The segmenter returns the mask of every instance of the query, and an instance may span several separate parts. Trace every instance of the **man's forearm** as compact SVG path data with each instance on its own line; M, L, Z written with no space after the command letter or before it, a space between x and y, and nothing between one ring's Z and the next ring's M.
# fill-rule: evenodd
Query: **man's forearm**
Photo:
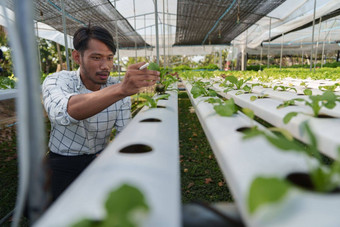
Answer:
M73 118L77 120L82 120L91 117L100 112L109 106L118 101L126 97L126 96L122 90L121 84L116 84L97 91L86 94L82 94L71 96L68 102L67 109L68 114Z

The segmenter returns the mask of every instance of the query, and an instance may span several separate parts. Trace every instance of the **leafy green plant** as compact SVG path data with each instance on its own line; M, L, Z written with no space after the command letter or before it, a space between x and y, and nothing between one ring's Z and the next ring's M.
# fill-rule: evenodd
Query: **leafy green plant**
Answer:
M303 81L303 82L300 83L300 86L302 86L306 87L307 85L307 83Z
M252 101L254 101L258 99L263 99L269 97L269 94L262 94L264 95L251 96L250 99Z
M286 181L282 179L274 177L257 177L252 183L250 187L248 198L248 208L250 213L253 214L257 209L265 204L278 202L282 200L290 188L290 184Z
M217 95L216 91L209 88L209 87L207 86L211 84L209 82L195 81L193 84L191 91L191 95L192 94L194 98L201 97L216 97Z
M178 79L176 77L169 74L168 74L164 75L164 76L161 82L161 83L164 87L164 91L169 90L169 86L174 83L178 82ZM175 90L177 90L176 88Z
M278 109L283 108L292 105L294 105L296 101L300 102L304 102L306 106L308 106L312 108L314 117L318 117L321 109L323 107L330 109L332 109L336 106L336 102L340 102L340 97L332 92L331 91L327 91L320 95L310 95L309 97L310 101L301 98L297 98L285 101L276 108ZM291 119L299 114L299 112L291 112L287 114L286 115L283 120L286 125ZM306 91L305 89L304 93L308 92L308 90Z
M139 108L143 106L147 106L151 108L157 108L157 104L159 100L163 100L168 98L170 95L171 94L166 94L155 96L153 97L146 94L140 94L139 98L140 97L145 99L145 102L144 102L139 105Z
M168 91L168 87L172 84L178 81L177 78L169 74L167 74L167 70L165 69L161 69L157 63L152 62L150 63L149 64L148 69L161 72L160 73L160 80L157 84L155 88L156 93L160 94L164 94L167 89Z
M133 220L137 213L140 216L146 216L150 209L148 205L145 200L144 196L141 191L137 188L127 184L125 184L110 193L105 203L106 215L102 220L98 220L84 219L72 225L74 227L131 227L135 227L140 225L140 220Z
M340 183L340 146L338 149L338 159L336 160L329 166L322 164L322 157L318 150L317 139L306 121L303 125L304 132L309 136L309 144L303 145L295 141L292 136L288 135L285 130L279 129L275 130L282 133L276 135L267 133L256 128L253 128L245 133L244 139L248 139L257 136L263 136L274 146L284 151L303 152L318 159L318 166L310 166L309 175L315 191L320 192L330 192L339 187ZM248 201L248 208L250 213L254 213L257 208L265 204L279 202L291 187L298 187L285 179L281 179L276 177L266 177L260 176L253 181L250 187Z
M251 80L251 77L250 77L246 79L238 79L234 76L227 76L226 78L225 76L225 81L219 85L222 87L229 87L223 92L227 92L231 90L239 90L241 89L245 91L246 92L251 92L251 87L247 85L246 84L247 81Z
M327 85L317 87L320 89L318 90L325 91L333 91L333 93L336 89L336 88L340 86L340 84L338 83L333 84L335 85L329 85L325 86Z
M233 98L224 101L218 98L210 98L204 101L214 105L214 109L218 115L223 116L229 117L236 113L237 113L238 109L236 105L235 104L234 99L231 99Z
M0 77L0 89L11 89L15 88L16 80L16 79L13 75L9 77Z
M275 85L277 86L274 86L273 90L283 91L294 90L296 92L297 92L296 88L287 86L279 85ZM279 88L281 89L278 89Z

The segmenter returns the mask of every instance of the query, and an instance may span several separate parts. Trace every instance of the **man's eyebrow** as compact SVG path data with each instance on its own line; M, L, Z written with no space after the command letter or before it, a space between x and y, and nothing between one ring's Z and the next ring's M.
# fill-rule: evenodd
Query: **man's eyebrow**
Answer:
M89 54L92 56L92 55L101 56L106 56L103 54L94 52L94 53ZM113 52L112 54L107 55L109 56L114 56Z

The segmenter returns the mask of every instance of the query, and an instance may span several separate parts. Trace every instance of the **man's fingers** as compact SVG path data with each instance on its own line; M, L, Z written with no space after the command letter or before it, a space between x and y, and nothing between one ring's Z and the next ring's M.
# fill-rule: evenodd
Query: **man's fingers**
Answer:
M140 63L136 63L129 66L128 67L129 71L130 69L133 70L139 70L140 67L146 63L144 62L138 62Z

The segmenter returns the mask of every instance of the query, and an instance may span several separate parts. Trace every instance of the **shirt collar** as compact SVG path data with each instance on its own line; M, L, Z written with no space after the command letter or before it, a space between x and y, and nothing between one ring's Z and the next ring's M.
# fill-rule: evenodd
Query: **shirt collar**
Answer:
M77 82L77 89L79 90L82 84L80 76L80 68L78 68L77 72L76 70Z

